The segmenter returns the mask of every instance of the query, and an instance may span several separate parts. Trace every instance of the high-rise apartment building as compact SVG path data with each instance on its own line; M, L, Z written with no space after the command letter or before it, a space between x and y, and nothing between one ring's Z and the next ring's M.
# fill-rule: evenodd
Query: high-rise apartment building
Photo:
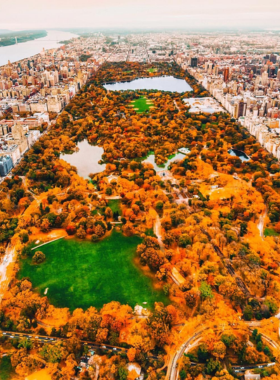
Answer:
M191 67L197 67L198 63L198 59L196 57L192 57L191 60Z
M229 67L226 67L224 70L224 82L228 82L229 80Z
M265 70L262 74L261 78L261 82L263 86L267 86L268 82L268 74Z

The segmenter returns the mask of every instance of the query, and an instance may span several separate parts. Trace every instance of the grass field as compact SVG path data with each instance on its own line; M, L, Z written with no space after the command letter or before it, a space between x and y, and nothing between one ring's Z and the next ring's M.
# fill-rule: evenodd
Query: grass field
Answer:
M111 208L112 212L119 212L119 216L120 215L122 214L120 206L120 200L118 199L111 199L113 200L109 200L108 205Z
M14 378L14 379L16 378L12 367L10 358L9 356L5 356L0 359L0 380L9 380Z
M265 238L267 236L279 236L279 234L275 231L273 230L275 229L269 228L265 228L264 230L264 234Z
M150 228L146 230L145 233L146 236L149 236L157 238L157 237L154 232L153 228Z
M167 304L168 300L162 291L155 290L151 278L147 277L133 262L137 245L142 241L138 236L126 237L114 230L110 236L97 243L92 243L88 241L83 242L71 239L62 239L39 248L46 256L46 261L39 265L32 265L30 257L21 261L19 278L29 277L34 287L43 295L46 288L48 288L47 296L52 304L58 307L68 307L71 311L79 307L85 309L92 305L100 309L104 304L114 300L133 306L147 302L147 307L152 307L155 301L160 301Z
M142 113L150 110L151 107L153 107L153 103L150 101L145 97L141 97L136 100L130 103L132 104L134 109L135 109L137 113Z
M151 68L147 69L148 72L151 73L157 72L157 68Z

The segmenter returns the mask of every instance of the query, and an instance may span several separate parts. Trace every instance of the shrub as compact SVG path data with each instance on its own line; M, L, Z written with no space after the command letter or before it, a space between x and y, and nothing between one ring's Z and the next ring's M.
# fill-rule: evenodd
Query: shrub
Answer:
M71 224L72 225L68 225L66 228L66 231L68 235L75 235L76 231L76 229L75 225Z
M45 261L46 257L45 254L41 251L36 251L33 257L32 258L32 263L36 264L40 264Z
M179 239L179 246L184 248L188 245L191 245L191 238L186 234L182 234Z

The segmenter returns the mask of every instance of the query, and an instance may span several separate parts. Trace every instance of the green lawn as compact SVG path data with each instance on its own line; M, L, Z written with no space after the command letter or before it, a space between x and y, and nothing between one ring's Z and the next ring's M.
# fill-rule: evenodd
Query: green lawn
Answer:
M147 307L152 307L155 301L160 301L167 304L168 300L162 291L155 290L152 283L152 279L146 276L133 262L137 245L142 241L138 236L126 237L114 230L110 236L100 242L94 243L87 241L80 241L72 239L62 239L39 248L46 256L46 261L39 265L32 265L30 257L21 261L19 278L29 277L34 287L43 295L45 289L49 287L47 295L51 303L58 307L68 307L71 311L79 307L85 309L91 306L101 308L104 304L114 300L134 307L137 303L143 306L142 302L147 302Z
M153 103L152 102L148 104L147 101L149 100L145 97L141 97L132 102L130 103L132 104L134 109L135 109L137 113L142 113L148 111L153 105Z
M11 363L10 356L6 356L0 359L0 380L9 380L13 378L14 372Z
M157 72L157 68L151 68L147 69L148 72L151 73Z
M113 213L115 212L119 212L119 216L120 215L122 214L120 206L120 200L118 199L111 199L113 200L109 200L108 205L111 209Z
M274 229L270 228L265 228L264 230L264 234L265 238L267 236L279 236L279 235Z
M149 236L157 238L157 237L154 232L153 228L150 228L146 230L145 233L146 236Z

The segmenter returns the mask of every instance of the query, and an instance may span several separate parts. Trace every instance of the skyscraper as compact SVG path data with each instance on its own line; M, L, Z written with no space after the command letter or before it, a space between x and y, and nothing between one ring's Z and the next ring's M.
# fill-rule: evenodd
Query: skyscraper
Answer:
M199 60L195 57L192 57L191 60L191 67L197 67L198 61Z
M261 78L261 82L263 86L266 86L268 83L268 74L265 70L262 74Z
M229 67L226 67L224 70L224 82L228 82L229 78Z

